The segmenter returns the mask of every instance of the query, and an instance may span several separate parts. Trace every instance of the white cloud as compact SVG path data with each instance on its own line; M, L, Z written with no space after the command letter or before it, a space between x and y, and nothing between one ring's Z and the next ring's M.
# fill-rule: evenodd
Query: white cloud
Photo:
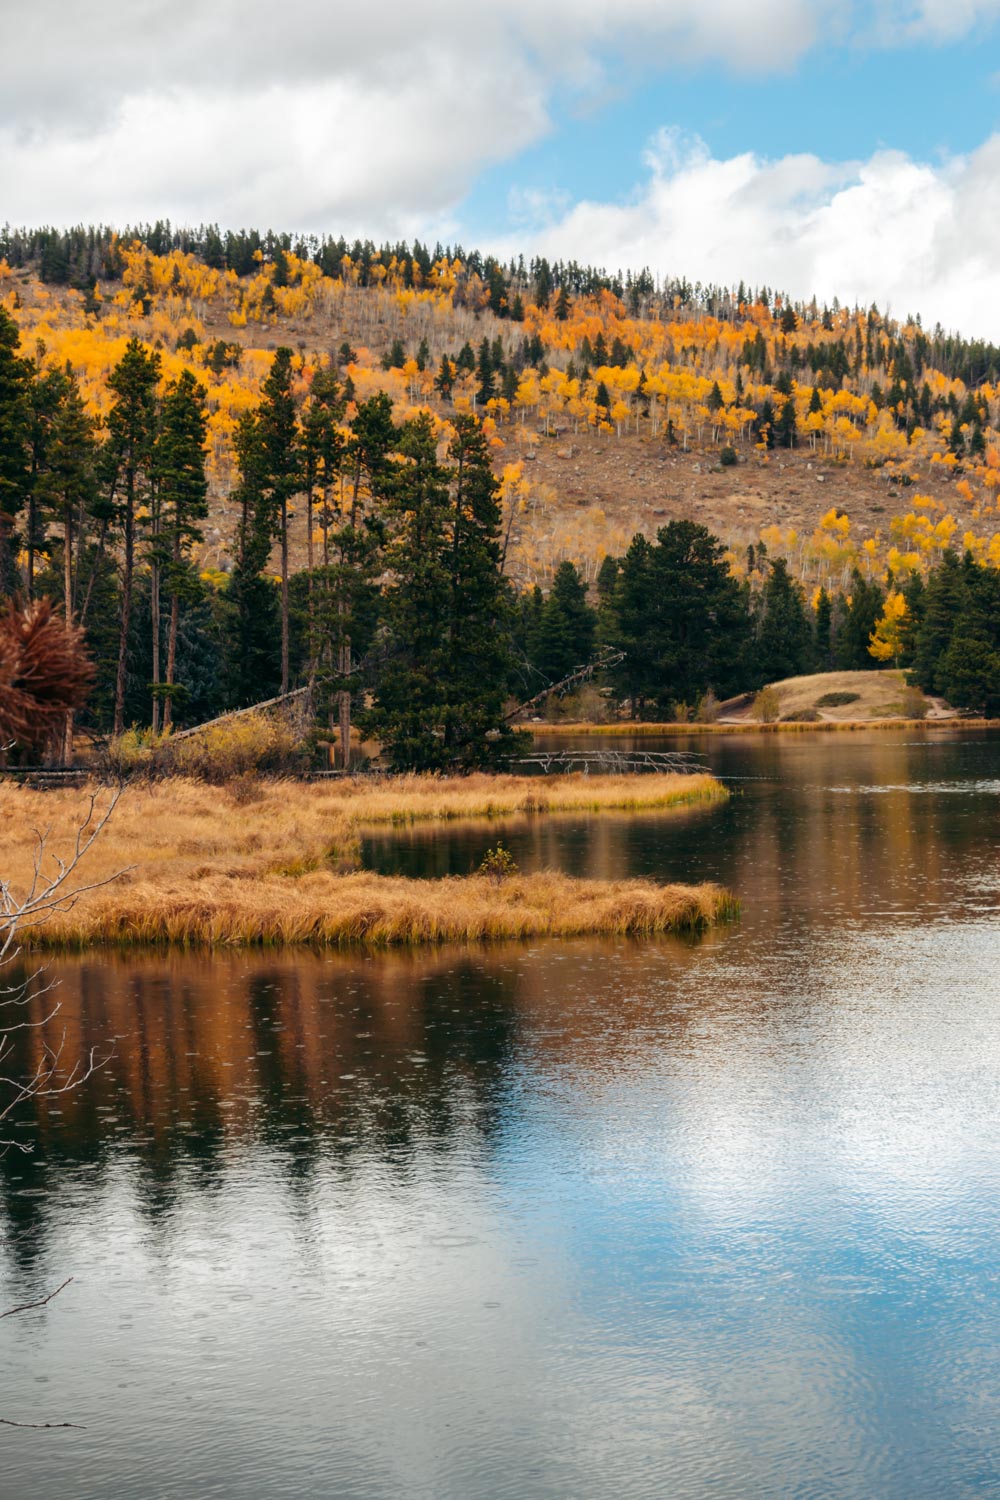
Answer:
M347 7L338 0L300 0L292 10L267 0L91 0L85 5L56 0L0 1L5 24L0 70L0 212L13 222L129 221L168 215L176 221L220 220L401 233L414 223L434 224L465 194L483 166L514 155L549 129L549 102L556 87L600 97L607 71L713 59L743 71L789 66L812 45L823 0L713 0L622 0L613 8L598 0L436 0L431 8L403 0Z
M812 155L795 155L768 162L748 153L724 160L713 159L702 142L664 130L647 151L648 179L626 204L579 202L555 225L539 226L530 238L536 252L621 269L648 266L658 273L729 285L742 280L789 291L791 296L876 304L899 315L920 313L926 325L936 321L970 335L1000 339L1000 267L991 249L995 236L995 184L1000 173L1000 133L971 154L934 167L897 152L881 151L865 162L825 163Z
M869 21L875 38L885 45L909 42L929 41L940 44L959 40L978 26L991 23L1000 17L1000 0L877 0Z
M547 134L554 94L592 104L641 71L706 60L742 72L784 70L830 35L889 45L947 41L1000 14L1000 0L880 0L846 5L824 0L573 0L435 0L430 7L403 0L347 6L340 0L299 0L292 9L267 0L30 0L0 0L0 217L15 223L135 222L157 218L407 237L476 238L456 221L457 206L485 167L512 158ZM748 154L717 162L701 144L664 131L650 147L648 180L626 205L582 203L570 209L557 189L542 199L515 191L507 205L518 252L531 224L538 244L583 260L658 267L706 280L761 279L802 294L876 299L969 329L996 327L1000 287L983 253L995 230L988 213L1000 150L993 140L972 156L931 168L889 152L862 163L826 164L808 155L764 161Z

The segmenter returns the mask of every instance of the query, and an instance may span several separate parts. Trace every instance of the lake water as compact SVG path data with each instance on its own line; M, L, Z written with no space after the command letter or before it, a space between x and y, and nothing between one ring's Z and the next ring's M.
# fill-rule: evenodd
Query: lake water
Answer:
M725 807L672 815L573 817L410 834L366 843L369 864L425 875L467 870L501 834L523 868L555 864L583 874L722 880L743 897L743 921L695 943L579 941L395 956L93 957L56 965L68 1055L114 1042L114 1058L77 1093L39 1108L9 1132L37 1149L0 1162L4 1307L76 1279L47 1308L4 1321L0 1418L81 1423L86 1431L0 1430L0 1496L67 1500L334 1497L338 1500L642 1500L749 1497L939 1500L1000 1492L1000 737L910 732L706 740L700 747L737 793Z

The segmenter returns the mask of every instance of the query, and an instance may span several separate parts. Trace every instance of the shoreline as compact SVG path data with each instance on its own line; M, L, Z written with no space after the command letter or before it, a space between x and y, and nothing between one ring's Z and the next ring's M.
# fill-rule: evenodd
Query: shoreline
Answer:
M705 724L645 721L619 721L609 724L587 722L519 725L518 728L527 728L533 736L654 737L751 734L848 732L928 729L939 730L1000 730L1000 719L941 717L922 719L884 718L866 720L850 719L839 720L829 719L812 722L778 722L768 723L726 721Z

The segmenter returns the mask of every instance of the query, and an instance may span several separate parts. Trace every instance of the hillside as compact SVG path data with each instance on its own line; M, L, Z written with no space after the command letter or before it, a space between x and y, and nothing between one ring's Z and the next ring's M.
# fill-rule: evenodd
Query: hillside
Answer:
M700 520L724 539L740 572L746 548L763 538L771 554L784 554L805 584L845 588L854 562L873 573L921 570L953 543L1000 562L995 500L1000 479L997 351L884 320L877 312L790 305L773 293L653 285L651 277L622 285L576 267L510 267L450 252L260 241L240 259L229 244L177 248L163 236L127 243L94 233L54 262L51 239L8 236L0 266L0 302L19 323L23 349L46 367L73 366L92 413L108 410L107 378L132 335L162 350L164 380L189 367L208 390L211 513L200 561L203 568L229 568L235 515L233 439L240 415L254 404L277 346L295 350L299 394L306 404L315 370L330 361L356 400L385 389L401 417L425 405L444 423L461 410L485 411L510 523L509 569L520 584L546 583L561 560L571 558L591 581L602 558L676 516ZM293 567L306 558L301 524L291 534ZM728 445L737 461L722 468L719 456Z

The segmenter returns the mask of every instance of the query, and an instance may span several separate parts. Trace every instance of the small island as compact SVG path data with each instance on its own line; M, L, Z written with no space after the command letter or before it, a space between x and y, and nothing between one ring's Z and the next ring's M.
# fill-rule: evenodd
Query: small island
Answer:
M406 776L385 781L356 778L323 782L238 779L226 787L178 777L125 787L81 874L89 888L24 937L29 945L79 949L93 945L270 946L297 944L380 947L523 938L696 932L737 914L732 894L713 883L685 885L634 879L606 881L580 879L552 870L522 875L507 859L486 857L476 874L435 880L386 877L358 868L360 835L365 829L433 821L688 808L723 801L728 792L712 775L522 777L481 774L464 777ZM109 794L84 788L43 791L0 782L0 829L11 885L19 889L30 882L40 829L46 829L45 869L67 853L91 810L106 806ZM484 857L494 839L488 830L483 837Z

